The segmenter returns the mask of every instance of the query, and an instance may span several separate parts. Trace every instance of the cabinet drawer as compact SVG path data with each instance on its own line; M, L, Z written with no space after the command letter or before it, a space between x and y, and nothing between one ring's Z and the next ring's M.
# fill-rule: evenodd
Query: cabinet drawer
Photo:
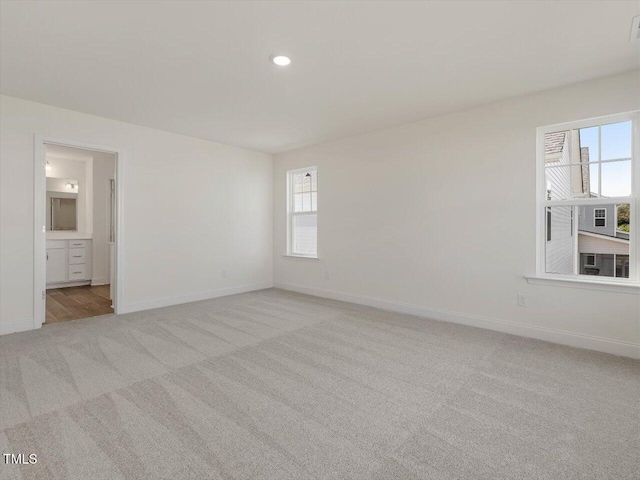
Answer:
M46 243L46 248L47 250L52 249L62 249L66 248L66 243L68 243L64 240L47 240Z
M69 250L68 265L82 264L86 264L86 248L70 248Z
M68 243L69 248L86 248L88 244L89 240L69 240Z
M68 281L77 281L86 279L86 265L82 264L77 265L69 265L68 268Z

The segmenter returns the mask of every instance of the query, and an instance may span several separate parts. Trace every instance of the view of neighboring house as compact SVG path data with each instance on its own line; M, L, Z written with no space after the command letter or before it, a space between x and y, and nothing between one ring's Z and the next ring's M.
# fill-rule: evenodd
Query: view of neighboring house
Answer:
M628 224L623 224L624 215L628 216L628 205L601 204L603 205L560 206L546 207L546 261L547 273L594 275L599 276L629 278L629 237ZM597 198L599 195L593 193L592 180L597 184L598 164L590 163L588 147L581 147L579 130L549 133L545 137L545 163L547 200L564 200L572 198Z
M629 233L618 229L618 211L620 207L616 205L603 205L601 206L590 206L580 207L581 211L579 216L578 229L579 270L580 274L621 277L629 278Z

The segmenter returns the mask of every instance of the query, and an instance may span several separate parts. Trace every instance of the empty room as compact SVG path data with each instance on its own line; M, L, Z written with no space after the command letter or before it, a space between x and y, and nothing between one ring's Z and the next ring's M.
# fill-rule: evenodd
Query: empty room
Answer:
M0 479L173 479L550 479L640 479L640 4L639 0L373 1L133 1L0 0Z

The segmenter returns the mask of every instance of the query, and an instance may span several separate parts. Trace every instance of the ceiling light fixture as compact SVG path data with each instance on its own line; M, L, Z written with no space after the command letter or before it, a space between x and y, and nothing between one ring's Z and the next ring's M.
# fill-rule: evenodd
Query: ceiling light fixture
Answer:
M282 55L276 55L271 57L271 60L275 65L280 66L287 66L291 63L291 59L289 57Z

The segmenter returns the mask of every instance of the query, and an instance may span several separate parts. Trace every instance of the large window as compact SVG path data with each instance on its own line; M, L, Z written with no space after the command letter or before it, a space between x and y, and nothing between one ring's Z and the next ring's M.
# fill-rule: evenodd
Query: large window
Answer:
M314 258L318 255L317 243L317 228L318 186L317 166L287 172L288 202L288 223L287 228L288 232L287 255L310 257Z
M598 279L622 282L638 282L636 207L639 186L638 175L638 145L634 144L639 113L633 113L542 128L538 129L538 186L538 275L560 278L588 280L594 276L607 278Z

